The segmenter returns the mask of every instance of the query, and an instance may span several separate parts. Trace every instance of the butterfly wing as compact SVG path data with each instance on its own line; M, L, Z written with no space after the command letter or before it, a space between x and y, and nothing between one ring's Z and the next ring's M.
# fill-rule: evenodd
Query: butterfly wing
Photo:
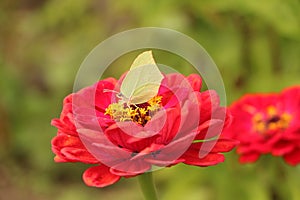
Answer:
M137 104L146 102L152 98L156 95L159 89L163 76L159 70L153 58L151 51L146 51L138 56L134 61L129 71L123 81L121 87L121 93L128 99L130 99L131 103Z
M156 63L153 57L151 49L150 51L146 51L138 55L136 59L133 62L130 68L130 70L132 70L138 67L145 66L143 65L151 64L156 65Z

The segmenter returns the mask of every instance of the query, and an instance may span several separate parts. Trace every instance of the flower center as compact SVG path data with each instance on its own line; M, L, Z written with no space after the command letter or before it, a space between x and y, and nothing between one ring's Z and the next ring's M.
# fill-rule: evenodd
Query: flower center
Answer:
M283 130L287 128L292 118L292 116L291 115L287 113L279 114L277 110L274 106L270 106L268 107L267 108L266 113L258 113L253 116L252 121L254 126L253 126L255 130L256 131L263 134L267 134L271 132L279 130Z
M158 112L162 107L161 102L162 96L155 96L147 102L140 104L133 104L127 105L129 104L120 101L116 103L113 103L108 106L105 111L105 115L110 115L112 119L119 122L130 121L132 121L144 126L148 121L150 121L154 114Z

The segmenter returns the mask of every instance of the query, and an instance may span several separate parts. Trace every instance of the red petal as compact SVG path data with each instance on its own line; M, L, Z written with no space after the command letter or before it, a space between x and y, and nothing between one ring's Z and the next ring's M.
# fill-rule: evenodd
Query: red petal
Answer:
M225 160L224 155L217 153L209 153L204 156L206 157L201 156L201 152L198 146L195 146L200 144L193 144L182 156L181 158L185 159L184 163L192 165L201 166L206 166L215 165Z
M182 158L180 158L189 147L191 143L192 143L195 136L195 133L190 133L190 134L175 140L166 145L158 150L157 154L155 154L155 156L145 158L146 161L155 165L162 166L167 166L172 165L179 162L183 162L185 160Z
M72 103L73 94L70 94L64 98L63 103L63 104Z
M260 156L260 154L255 152L256 153L250 153L244 154L240 156L239 161L241 163L248 163L257 161Z
M297 149L292 152L288 154L284 155L284 160L289 164L294 166L300 163L300 148Z
M57 155L54 157L54 161L57 162L69 162L69 161Z
M281 141L277 142L274 146L273 144L272 150L272 154L276 156L281 156L290 152L294 149L295 145L294 146L293 142L287 141Z
M179 131L180 120L180 113L175 109L168 109L165 114L166 116L166 120L164 125L161 129L159 134L160 136L156 138L155 143L160 144L166 144L170 143ZM150 121L149 125L149 129L152 127L150 126L155 126L157 122L156 123L153 119L153 122ZM161 119L157 118L155 120L159 121ZM148 128L148 127L146 124L147 128Z
M198 129L200 131L197 135L195 139L196 140L202 140L212 138L221 134L224 126L224 121L219 119L211 119L201 124Z
M246 154L255 152L257 153L259 152L261 154L270 153L270 152L272 148L268 143L253 142L249 144L245 143L244 141L240 141L240 145L237 148L237 153L240 154Z
M298 86L294 86L289 88L288 88L283 91L282 92L281 94L282 100L284 103L285 108L283 108L284 110L289 112L290 113L295 113L299 112L300 104L299 105L300 95L300 87Z
M210 114L214 109L219 108L220 102L219 96L215 90L209 90L202 92L199 99L201 103L201 108L203 111L201 110L201 115L204 110L205 111L208 111ZM209 106L202 106L204 105L211 105Z
M80 162L93 164L95 163L99 163L99 161L92 156L87 150L83 149L74 148L70 147L66 147L61 150L62 155L63 155L67 158L71 160Z
M101 166L95 166L90 168L85 171L83 175L83 179L86 185L90 186L99 187L105 187L112 184L116 183L120 178L120 176L115 175L111 173L110 172L108 167L104 165L99 165Z
M105 79L104 79L101 81L105 81L110 83L114 85L118 82L117 81L115 78L110 77Z
M76 131L76 127L74 125L67 116L62 116L61 119L54 119L51 121L51 125L56 127L60 131L66 134L76 136L79 134Z
M215 140L204 142L195 143L191 145L190 149L193 148L194 150L212 153L228 152L230 151L239 144L239 142L235 140L222 138L224 139Z
M193 153L195 154L185 155L182 157L185 159L184 163L186 164L200 166L204 167L208 166L215 165L221 162L224 162L225 158L224 155L217 153L210 153L206 156L204 158L200 158L199 153Z
M192 74L188 76L187 79L190 83L192 88L195 90L193 91L200 91L200 90L202 86L202 80L200 76L196 74Z
M64 134L59 134L61 135L58 135L52 139L52 145L59 148L68 147L72 147L83 148L83 145L79 138L77 137L72 136Z
M110 168L110 172L116 175L123 176L132 176L140 174L145 172L151 169L151 164L148 163L141 159L134 159L134 158L131 160L126 160L123 162Z
M99 161L92 156L86 149L79 138L77 137L72 136L64 134L59 134L61 135L58 135L52 139L52 149L54 153L58 156L55 160L55 161L60 162L66 162L67 160L72 162L76 162L93 163L98 163Z

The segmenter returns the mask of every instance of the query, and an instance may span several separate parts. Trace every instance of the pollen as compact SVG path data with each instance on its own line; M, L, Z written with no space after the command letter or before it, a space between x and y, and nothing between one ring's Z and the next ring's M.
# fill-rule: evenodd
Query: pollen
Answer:
M277 109L273 106L269 106L264 114L262 113L258 113L253 116L252 121L254 130L259 133L263 134L267 134L271 132L282 130L286 129L289 125L292 119L291 115L287 113L284 113L280 114Z
M129 104L120 101L116 103L113 103L108 106L105 111L105 115L109 115L112 119L119 122L132 121L139 124L143 126L149 121L150 121L154 114L158 112L162 107L161 101L162 97L163 96L155 96L147 102L140 104L133 104L127 105Z
M277 110L274 106L271 106L267 107L267 114L270 116L276 116L277 114Z

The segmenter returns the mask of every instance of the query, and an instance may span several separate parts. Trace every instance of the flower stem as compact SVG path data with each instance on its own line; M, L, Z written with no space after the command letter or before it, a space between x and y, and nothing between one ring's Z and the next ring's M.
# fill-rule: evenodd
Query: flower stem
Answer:
M145 199L146 200L158 200L154 183L153 181L152 172L148 172L138 176L139 183L143 194Z

